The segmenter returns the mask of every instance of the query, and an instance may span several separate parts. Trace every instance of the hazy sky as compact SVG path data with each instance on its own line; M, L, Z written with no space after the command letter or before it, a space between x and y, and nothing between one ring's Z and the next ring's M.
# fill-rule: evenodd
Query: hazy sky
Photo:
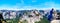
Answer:
M37 10L44 9L53 8L60 9L60 0L0 0L0 10L3 9L15 10L13 9L17 10L21 9L19 10L24 10L35 9L39 9Z

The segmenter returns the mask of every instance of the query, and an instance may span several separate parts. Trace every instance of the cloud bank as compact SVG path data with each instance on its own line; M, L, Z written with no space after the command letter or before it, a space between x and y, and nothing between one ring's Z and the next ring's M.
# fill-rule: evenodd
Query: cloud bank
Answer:
M0 4L0 10L4 10L5 8L6 10L31 10L32 9L42 10L42 9L51 9L52 8L60 9L60 4L58 3L58 0L57 1L56 0L12 0L10 1L8 0L8 1L7 0L2 2L3 3L2 5ZM12 1L12 2L11 1ZM1 3L1 2L0 2ZM5 3L4 3L5 2Z

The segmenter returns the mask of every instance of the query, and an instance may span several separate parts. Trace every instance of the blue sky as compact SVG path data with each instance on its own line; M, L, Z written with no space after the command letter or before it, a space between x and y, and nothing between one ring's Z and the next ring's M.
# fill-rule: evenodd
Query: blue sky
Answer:
M6 9L15 10L13 9L18 10L25 10L34 9L38 9L38 10L42 9L46 9L53 8L60 9L60 0L0 0L0 11L2 9Z

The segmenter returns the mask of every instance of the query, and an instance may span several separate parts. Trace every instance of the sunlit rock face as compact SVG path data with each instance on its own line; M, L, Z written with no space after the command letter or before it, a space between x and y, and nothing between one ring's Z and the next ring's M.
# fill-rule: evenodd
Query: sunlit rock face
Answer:
M58 16L56 11L54 11L53 14L53 20L56 20L57 16Z
M12 12L6 11L8 12L3 12L3 14L2 14L4 19L11 19L16 18L16 12Z
M16 12L10 12L10 16L11 14L10 19L16 18Z
M60 20L52 20L51 23L60 23Z
M3 12L3 14L2 14L4 19L9 19L9 15L8 12Z
M57 16L59 16L55 14L52 21L50 22L53 23L60 23L60 19L59 21Z
M20 21L27 20L28 22L29 23L35 23L37 21L42 21L39 19L44 17L43 16L38 13L40 12L36 11L35 12L33 11L29 12L31 13L26 14L25 13ZM38 16L35 14L39 14Z

